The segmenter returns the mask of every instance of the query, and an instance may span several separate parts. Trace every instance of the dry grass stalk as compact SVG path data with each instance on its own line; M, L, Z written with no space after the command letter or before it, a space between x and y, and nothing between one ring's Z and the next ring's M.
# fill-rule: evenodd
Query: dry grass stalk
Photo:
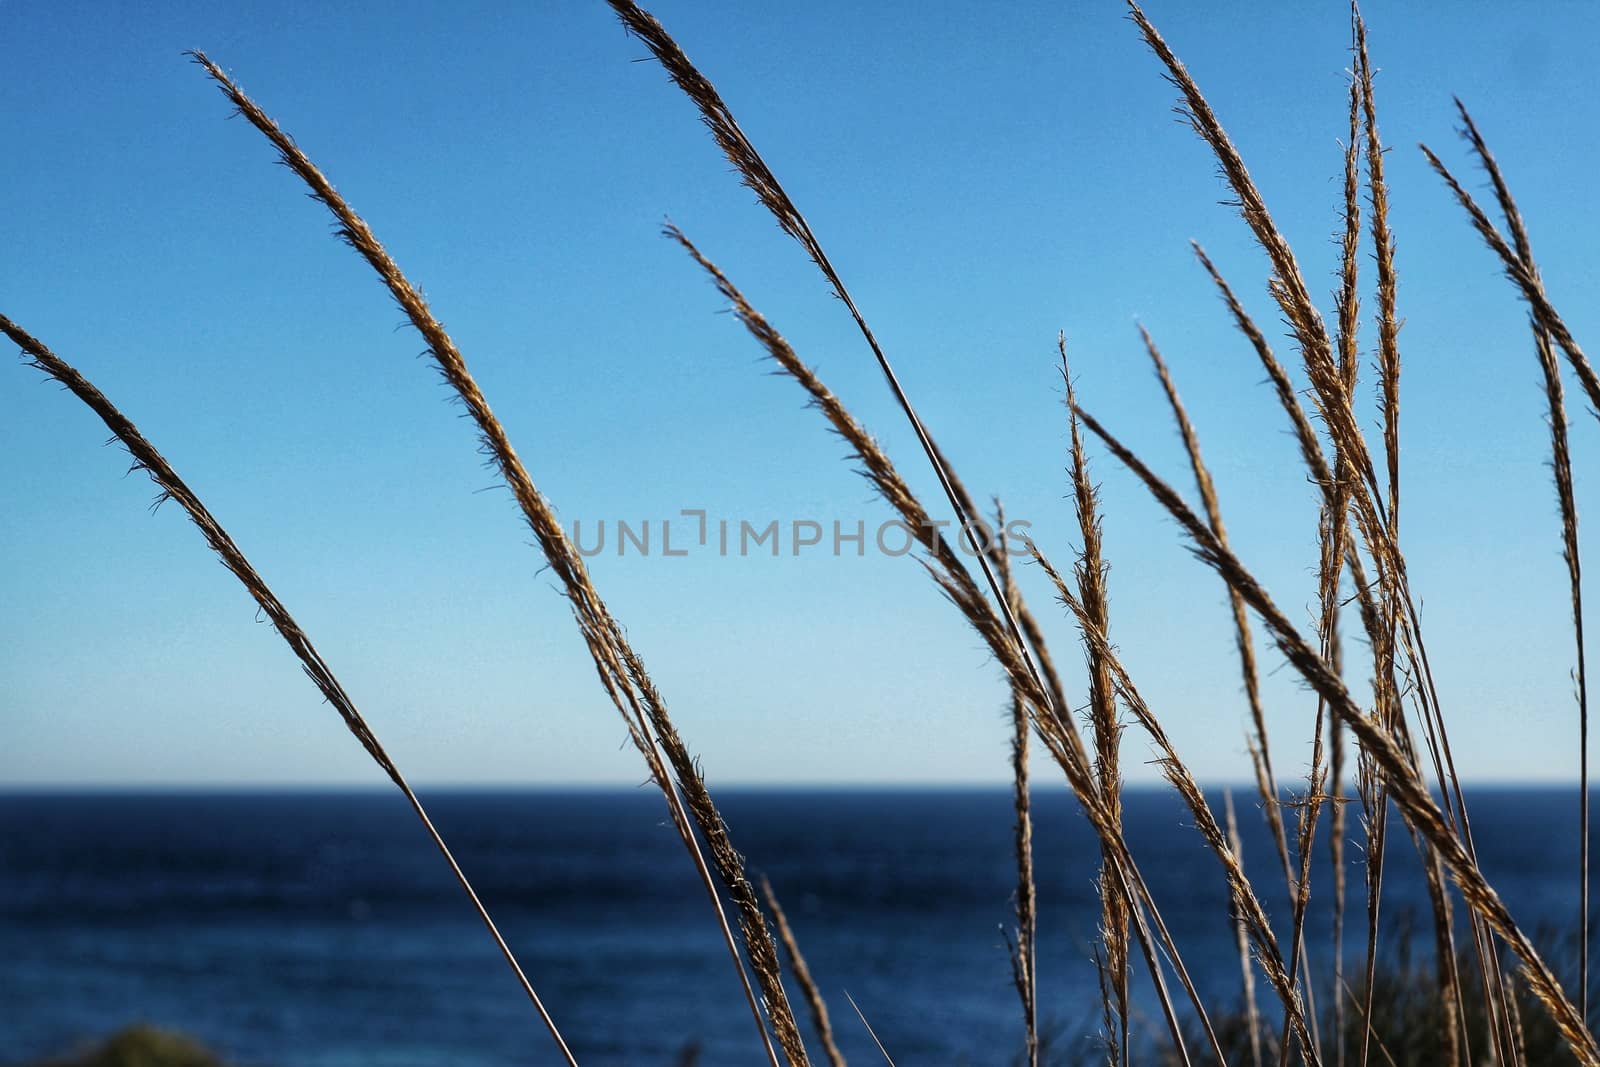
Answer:
M1369 1013L1361 1016L1363 1020L1363 1040L1376 1045L1389 1067L1399 1067L1393 1055L1376 1032ZM1354 1003L1359 1013L1362 1009L1362 1004L1356 1001L1355 995L1346 984L1343 989L1347 999Z
M1336 602L1337 581L1330 584L1329 549L1336 535L1327 517L1344 512L1348 499L1348 479L1336 480L1290 377L1262 333L1203 249L1196 243L1192 249L1220 294L1236 325L1256 353L1293 428L1300 454L1311 478L1323 495L1323 533L1319 540L1325 551L1322 570L1325 637L1336 648L1334 629L1338 612L1326 610ZM1368 828L1368 991L1372 989L1371 973L1375 968L1383 843L1381 815L1375 814L1375 787L1361 791L1369 813L1364 825ZM1365 627L1376 644L1382 641L1377 608L1353 546L1345 551ZM1297 896L1296 881L1290 869L1281 819L1271 822L1292 897ZM1340 371L1345 381L1352 383L1354 361L1350 359ZM1337 737L1340 720L1335 716L1329 720ZM1380 694L1386 690L1382 674L1376 676ZM1354 341L1353 329L1341 335ZM1335 752L1342 751L1342 742L1335 742ZM1341 352L1349 352L1349 346L1341 343ZM1353 316L1354 302L1346 305ZM1365 1015L1370 1018L1370 1004Z
M1349 89L1348 126L1343 161L1341 256L1336 306L1338 327L1336 348L1346 391L1353 395L1359 375L1359 244L1361 229L1359 186L1361 151L1360 118L1363 96L1359 57L1356 76L1352 77ZM1359 22L1352 32L1359 32Z
M1031 810L1027 766L1030 729L1025 699L1014 691L1011 702L1012 735L1010 755L1013 775L1014 835L1014 852L1017 863L1017 886L1015 897L1016 934L1011 953L1014 983L1022 1006L1025 1031L1025 1062L1031 1067L1037 1067L1039 1054L1037 994L1037 951L1036 946L1037 896L1033 864Z
M1013 849L1017 864L1017 887L1015 897L1016 934L1011 953L1014 981L1022 1007L1025 1027L1025 1061L1028 1067L1037 1067L1039 1060L1037 997L1037 892L1034 871L1031 801L1028 761L1030 728L1026 695L1013 686L1011 701L1012 736L1010 750L1015 815ZM1006 526L1005 511L997 499L994 503L997 540L986 547L1001 577L1003 589L1020 618L1027 610L1014 581L1003 539Z
M1151 48L1166 67L1169 80L1182 92L1183 102L1177 110L1214 152L1223 175L1235 193L1241 214L1274 268L1268 287L1296 338L1327 432L1337 447L1345 449L1358 476L1355 497L1363 536L1374 544L1374 558L1380 565L1393 563L1397 553L1387 535L1386 511L1377 475L1334 354L1334 343L1308 290L1294 254L1274 222L1237 151L1192 77L1136 4L1129 0L1131 14ZM1318 480L1326 492L1330 483L1314 432L1300 438L1307 462L1324 473ZM1285 376L1281 385L1274 379L1286 406L1298 407L1298 400ZM1263 359L1268 351L1258 329L1246 328ZM1239 308L1235 314L1243 329L1248 319ZM1239 307L1228 293L1230 308Z
M1398 429L1399 419L1399 381L1401 366L1397 340L1400 325L1396 317L1397 279L1394 262L1395 242L1388 221L1388 192L1384 174L1384 152L1377 124L1373 78L1364 23L1352 7L1357 47L1358 77L1366 151L1371 227L1377 278L1377 323L1381 405L1384 421L1383 434L1388 476L1388 514L1392 539L1397 539L1400 491Z
M1046 640L1019 587L1004 576L1009 564L1003 537L1004 522L998 522L996 530L1002 532L989 539L986 554L1001 579L1014 616L1037 665L1052 707L1063 709L1070 707ZM979 509L955 470L935 443L935 450L965 513L979 515ZM973 545L973 551L983 551L983 546Z
M1344 154L1340 286L1337 297L1337 348L1345 392L1354 395L1359 374L1359 317L1358 258L1361 223L1359 180L1361 149L1359 122L1361 95L1359 79L1352 76L1349 92L1349 120ZM1332 1025L1335 1038L1335 1065L1343 1067L1345 1059L1345 998L1337 994L1344 984L1344 923L1347 893L1344 846L1347 829L1343 798L1344 763L1343 732L1337 717L1329 716L1330 861L1333 883L1332 945L1333 971ZM1322 557L1319 568L1320 648L1337 674L1342 672L1339 617L1339 571L1343 566L1345 553L1338 550L1346 538L1345 506L1348 492L1343 477L1337 485L1334 515L1322 514ZM1335 467L1343 472L1343 460L1336 456Z
M1363 825L1366 841L1366 867L1365 874L1366 908L1365 980L1361 1016L1369 1022L1363 1029L1359 1066L1368 1067L1374 1033L1370 1023L1374 1006L1382 885L1387 843L1387 793L1381 785L1382 775L1366 751L1360 751L1358 764L1359 774L1358 790L1363 807Z
M1563 553L1569 572L1576 649L1580 747L1579 838L1580 931L1578 984L1580 1008L1587 1019L1588 1005L1589 857L1588 718L1580 560L1565 407L1559 369L1551 347L1549 331L1535 317L1533 333L1546 388L1552 439L1552 467L1563 525ZM1489 177L1516 249L1530 279L1543 286L1524 222L1495 158L1460 99L1454 101L1463 123L1463 132ZM1508 1020L1517 1009L1510 992L1503 994ZM1513 1052L1522 1045L1515 1032L1507 1037ZM1584 364L1580 354L1573 358L1581 377Z
M649 765L711 899L770 1063L779 1063L762 1018L762 1006L792 1067L809 1062L780 977L776 950L757 897L695 761L684 744L640 660L589 579L584 562L529 475L470 372L458 348L373 233L296 144L207 57L198 52L193 55L239 111L275 146L281 161L300 177L336 220L338 236L364 257L427 343L429 353L474 420L484 448L515 497L546 558L563 585L604 686ZM746 973L710 869L689 826L690 816L703 834L718 876L736 907L750 965L761 988L760 1006ZM660 760L663 752L676 780L676 789Z
M1177 428L1211 529L1225 545L1228 540L1213 477L1204 461L1196 431L1178 392L1168 366L1148 330L1141 325L1139 329L1141 340L1160 384ZM1270 750L1265 723L1265 712L1260 697L1259 674L1246 606L1237 591L1228 589L1235 638L1247 700L1263 764L1275 792L1276 784L1271 771Z
M1081 408L1078 416L1145 485L1155 499L1177 520L1194 546L1195 555L1238 589L1272 634L1279 651L1327 702L1331 712L1340 716L1384 776L1392 796L1408 823L1437 850L1468 904L1517 955L1530 989L1546 1008L1581 1064L1600 1067L1600 1047L1554 975L1483 875L1463 843L1464 831L1458 830L1434 800L1422 776L1397 739L1384 725L1364 715L1336 674L1303 638L1255 579L1226 546L1222 546L1174 490Z
M1551 435L1552 469L1562 521L1563 553L1569 572L1577 661L1576 680L1580 717L1580 899L1579 1004L1588 1013L1589 848L1588 745L1587 695L1581 586L1581 563L1578 549L1577 522L1564 395L1550 330L1536 311L1531 324L1547 397ZM1489 177L1524 276L1542 291L1542 282L1523 219L1498 164L1463 103L1455 101L1463 126L1462 132ZM1588 387L1582 364L1569 354L1575 369Z
M1580 1006L1586 1013L1588 1002L1589 865L1588 719L1581 562L1578 539L1578 521L1575 502L1566 412L1559 367L1548 332L1535 323L1533 331L1548 400L1552 455L1552 469L1562 520L1563 556L1568 569L1576 648L1576 684L1580 724L1580 819L1579 824L1580 912L1579 967L1578 980Z
M900 517L927 555L922 561L933 579L985 642L1016 690L1025 693L1035 732L1062 771L1101 842L1114 856L1112 871L1122 891L1141 905L1130 909L1133 928L1175 1046L1185 1063L1189 1062L1180 1024L1155 951L1156 937L1180 981L1217 1056L1222 1056L1204 1007L1158 908L1119 830L1109 820L1084 743L1071 722L1056 713L1056 705L1009 627L1002 621L888 456L772 325L746 299L728 277L679 230L670 225L664 230L706 271L739 320L786 374L795 380L862 464L862 473Z
M1440 990L1441 1022L1438 1035L1442 1063L1452 1066L1471 1062L1470 1037L1466 1029L1466 1015L1453 935L1452 902L1448 899L1446 882L1438 855L1412 830L1412 836L1424 873L1430 905L1434 918L1436 968ZM1501 1062L1509 1066L1522 1062L1514 1057L1514 1047L1505 1044L1496 1032L1498 1001L1490 992L1492 979L1485 977L1485 1017L1490 1020L1491 1038L1496 1040ZM1492 953L1492 940L1480 936L1477 943ZM1498 961L1491 958L1488 969L1489 975L1498 975ZM1480 955L1480 970L1485 969Z
M1353 491L1351 477L1336 479L1293 383L1262 333L1203 249L1194 244L1195 254L1215 285L1236 324L1254 349L1290 422L1307 472L1323 496L1323 533L1319 540L1326 551L1334 536L1327 517L1345 511ZM1380 780L1364 752L1359 754L1360 788L1367 841L1367 994L1370 999L1375 974L1387 807L1380 793ZM1347 544L1343 558L1349 567L1359 613L1377 662L1393 662L1380 653L1388 634L1373 589L1384 585L1384 581L1369 582L1356 547ZM1399 694L1391 672L1375 671L1374 681L1380 719L1397 732L1402 752L1411 753L1404 722L1392 709L1399 708ZM1363 1027L1362 1067L1370 1049L1371 1027ZM1335 444L1336 462L1349 463ZM1382 556L1375 550L1374 557L1383 573ZM1330 631L1337 612L1326 616ZM1366 1004L1364 1017L1371 1018L1371 1004ZM1345 378L1349 368L1341 368L1341 378ZM1332 573L1325 565L1323 575Z
M235 575L300 661L303 670L370 756L401 791L450 868L568 1064L577 1065L553 1019L421 803L321 654L220 524L156 448L140 432L90 381L39 341L1 314L0 331L23 350L31 365L63 385L99 417L133 457L133 470L143 470L161 491L156 504L172 499L182 508L229 571Z
M1600 419L1600 378L1546 294L1542 281L1531 259L1526 261L1505 239L1472 197L1436 155L1424 144L1419 147L1433 168L1449 186L1482 238L1500 258L1506 274L1519 289L1535 318L1566 355L1589 399L1592 414ZM1510 198L1493 160L1460 100L1456 103L1466 126L1467 135L1496 185L1502 204L1510 202Z
M1237 327L1250 343L1267 375L1281 406L1289 418L1296 442L1310 479L1322 495L1328 512L1332 513L1341 497L1337 495L1340 483L1334 479L1333 470L1324 454L1315 429L1300 400L1298 392L1284 365L1278 360L1266 338L1201 246L1191 243L1194 253L1217 289ZM1375 630L1374 624L1380 615L1372 591L1376 583L1368 581L1361 559L1352 546L1345 552L1345 562L1351 569L1354 595L1370 637Z
M1092 950L1092 959L1096 973L1097 985L1102 1011L1101 1015L1102 1035L1101 1043L1104 1049L1107 1067L1123 1067L1125 1061L1122 1055L1118 1031L1114 1015L1113 1000L1107 979L1106 967L1097 945Z
M1507 1003L1515 1037L1515 1047L1518 1062L1527 1063L1526 1041L1519 1008L1517 1001L1514 979L1507 979L1507 986L1508 996Z
M626 28L647 46L671 78L696 107L715 141L784 231L796 240L817 266L851 316L872 353L896 401L914 431L950 505L965 529L975 528L982 515L964 504L948 467L859 308L806 221L708 79L698 70L661 23L631 0L607 0ZM980 552L976 558L990 592L1027 668L1037 679L1040 672L1028 649L1021 627L1002 591L994 569L986 555Z
M1294 330L1323 420L1336 452L1355 474L1349 481L1357 525L1378 569L1378 589L1394 590L1406 609L1402 622L1428 693L1434 688L1420 639L1420 624L1405 585L1404 561L1391 534L1377 474L1353 409L1345 374L1333 359L1334 343L1306 291L1301 273L1286 240L1276 228L1241 159L1195 83L1153 27L1134 4L1130 7L1148 42L1167 67L1170 78L1185 96L1181 111L1216 154L1224 175L1238 196L1243 216L1275 268L1268 288ZM1327 499L1336 485L1293 387L1262 337L1203 253L1201 258L1222 292L1239 325L1252 342L1267 369L1286 411L1291 415L1305 462ZM1383 640L1357 552L1347 556L1370 638L1378 644ZM1379 676L1380 695L1393 684L1386 676Z
M1225 178L1237 197L1236 206L1274 268L1269 287L1299 345L1331 435L1359 439L1359 428L1347 398L1342 398L1341 381L1333 357L1331 340L1288 243L1276 226L1243 161L1197 84L1137 4L1129 0L1130 12L1148 44L1166 68L1168 78L1184 97L1178 112L1212 149ZM1371 488L1377 491L1375 476Z
M1184 113L1214 151L1244 210L1245 217L1278 272L1269 288L1295 328L1321 411L1333 442L1340 472L1352 469L1359 477L1333 479L1291 384L1261 335L1203 253L1200 257L1265 366L1294 425L1308 468L1325 494L1328 515L1343 513L1342 489L1352 488L1359 527L1377 566L1386 608L1381 617L1370 597L1356 552L1347 553L1378 669L1379 716L1396 735L1404 751L1410 751L1399 709L1399 688L1393 680L1394 627L1381 621L1395 618L1394 604L1405 604L1402 634L1409 655L1424 684L1423 708L1425 732L1440 778L1454 785L1454 803L1447 813L1453 826L1458 812L1470 852L1471 839L1453 762L1447 775L1439 760L1440 741L1448 759L1448 741L1437 715L1437 701L1414 606L1405 588L1404 563L1378 491L1377 477L1350 405L1352 367L1334 367L1328 357L1331 346L1316 310L1310 304L1288 246L1276 229L1235 150L1191 78L1136 8L1135 18L1186 98ZM1381 856L1386 807L1380 802L1369 813L1369 825L1374 825L1374 853ZM1382 865L1369 866L1369 917L1374 927ZM1370 64L1366 65L1364 102L1370 103ZM1357 13L1354 17L1358 48L1365 35ZM1376 788L1365 794L1376 801Z
M1358 105L1365 139L1372 240L1377 273L1379 406L1383 419L1383 439L1388 481L1388 540L1391 545L1398 543L1399 473L1399 388L1400 380L1394 240L1388 224L1388 196L1384 173L1384 151L1377 127L1373 76L1364 23L1352 4L1352 23L1355 75L1351 87L1350 137L1357 138ZM1388 814L1386 792L1380 776L1369 776L1367 786L1371 852L1368 867L1366 1013L1371 1016ZM1346 372L1345 391L1352 397L1358 372L1354 271L1350 230L1357 227L1352 150L1346 165L1346 209L1345 282L1340 301L1341 358ZM1383 640L1372 643L1375 677L1393 679L1399 604L1392 568L1380 563L1380 598L1383 604ZM1424 853L1436 931L1442 931L1438 957L1447 1014L1455 1008L1450 993L1459 998L1459 987L1454 981L1455 949L1447 944L1450 918L1435 869ZM1338 478L1328 523L1330 541L1342 540L1352 472L1342 449L1335 448L1335 467ZM1323 625L1330 628L1336 607L1340 555L1331 543L1326 550L1323 567ZM1386 722L1402 721L1398 695L1386 684L1380 688L1377 713ZM1371 1031L1363 1036L1361 1064L1367 1064ZM1452 1043L1454 1031L1447 1027L1443 1039ZM1444 1062L1458 1062L1452 1053Z
M1579 707L1580 760L1580 828L1579 865L1580 931L1579 1002L1586 1014L1588 1003L1588 827L1587 704L1581 593L1581 569L1577 548L1577 516L1572 499L1570 459L1567 453L1565 406L1551 342L1558 330L1570 362L1594 402L1599 395L1593 370L1543 295L1544 289L1524 222L1495 158L1464 105L1457 99L1455 103L1463 125L1461 132L1490 179L1514 246L1514 254L1483 213L1432 153L1422 146L1430 162L1452 187L1483 236L1501 256L1512 279L1524 288L1523 294L1533 308L1532 326L1549 402L1552 439L1552 465L1562 517L1564 557L1569 569L1577 653L1577 695ZM1505 993L1504 1041L1513 1055L1517 1046L1508 1015L1512 1009Z
M1299 807L1297 844L1298 868L1291 878L1292 934L1287 978L1292 985L1298 982L1302 955L1305 914L1309 903L1311 847L1324 789L1322 730L1323 709L1319 700L1306 798ZM1178 428L1212 532L1224 546L1228 543L1214 481L1203 459L1197 435L1165 361L1147 330L1140 326L1141 337ZM1236 641L1246 676L1246 692L1252 697L1251 712L1258 722L1264 723L1245 603L1236 590L1228 589L1234 617ZM1314 1045L1316 1041L1315 1006L1311 983L1306 982L1304 990ZM1280 1062L1287 1063L1289 1045L1286 1034L1280 1045ZM1264 724L1259 730L1265 748Z
M1314 428L1299 399L1298 391L1281 361L1277 358L1265 336L1245 309L1228 283L1199 244L1191 241L1191 248L1217 289L1237 327L1250 343L1268 376L1281 405L1289 417L1302 458L1315 484L1325 492L1332 481L1331 473Z
M1344 742L1343 729L1336 717L1328 716L1330 766L1328 791L1331 806L1330 817L1329 856L1333 887L1333 909L1331 935L1333 959L1334 990L1341 988L1344 982L1344 927L1347 893L1345 838L1348 831L1343 788L1344 772ZM1344 1000L1335 993L1332 1016L1336 1067L1343 1067L1345 1056L1344 1032L1345 1028ZM1329 660L1331 669L1342 678L1337 627L1332 634L1334 651Z
M916 413L880 345L810 227L709 80L698 69L657 19L630 0L607 0L627 30L646 45L672 80L699 110L703 122L722 151L785 232L795 239L812 259L851 314L914 431L950 503L965 528L975 528L980 517L963 492L959 492L937 446ZM980 552L976 557L1019 653L1036 677L1040 674L1028 651L1025 640L986 555Z
M1388 192L1384 174L1384 149L1377 128L1374 81L1364 22L1352 7L1357 65L1355 88L1359 93L1366 147L1372 235L1377 276L1378 371L1388 487L1388 538L1396 546L1399 539L1400 474L1398 430L1401 362L1398 348L1397 279L1394 263L1394 239L1388 223ZM1424 841L1417 841L1428 883L1436 936L1436 949L1444 1018L1464 1022L1461 985L1458 977L1450 910L1438 865ZM1386 639L1374 648L1379 654L1377 669L1381 676L1393 675L1400 595L1390 582L1384 589ZM1497 987L1498 965L1476 920L1472 923L1480 962L1487 969L1483 989L1489 1018L1496 1020L1501 1011L1493 992ZM1459 1063L1465 1034L1458 1034L1454 1024L1442 1028L1444 1063ZM1432 749L1435 735L1447 744L1443 723L1425 732ZM1380 782L1377 786L1379 824L1388 820ZM1382 851L1378 850L1376 887L1381 888ZM1397 705L1386 701L1394 718L1399 718ZM1375 944L1376 930L1370 930L1369 953ZM1367 996L1372 997L1370 960Z
M1020 648L991 609L961 559L882 448L778 332L750 303L730 280L681 230L669 224L664 228L665 235L679 244L709 276L723 297L731 303L734 314L785 374L794 379L861 463L863 476L894 510L926 555L924 562L941 589L953 600L994 652L1014 683L1023 689L1031 707L1048 711L1052 705L1039 684L1021 665ZM1057 721L1042 733L1052 751L1069 762L1085 762L1082 744L1076 733Z
M1250 746L1250 760L1256 774L1256 788L1261 795L1261 809L1278 850L1278 862L1283 865L1283 880L1292 901L1296 893L1287 834L1283 828L1283 810L1276 776L1272 770L1272 746L1267 738L1267 717L1261 703L1261 685L1256 667L1256 650L1250 636L1250 616L1243 611L1243 601L1229 589L1229 597L1234 605L1234 633L1245 684L1245 697L1256 736ZM1262 334L1199 245L1193 245L1194 252L1216 285L1240 329L1250 341L1280 396L1288 398L1287 407L1301 418L1296 426L1296 436L1310 466L1326 468L1315 431L1307 420L1296 397L1293 384Z
M1076 618L1086 640L1094 645L1110 671L1116 693L1156 746L1158 764L1196 821L1196 830L1221 863L1233 905L1246 922L1266 976L1283 1003L1290 1029L1298 1044L1305 1063L1314 1067L1320 1062L1298 991L1284 964L1277 938L1237 855L1230 849L1225 832L1207 803L1197 781L1177 753L1163 727L1143 699L1103 631L1091 617L1080 595L1075 595L1049 561L1034 547L1031 555L1056 586L1058 597Z
M791 969L808 1005L817 1034L832 1067L845 1067L845 1060L836 1043L826 1003L812 975L782 908L767 877L760 878L760 888L764 902L771 913L778 936L790 960Z
M1074 570L1080 597L1089 620L1103 633L1109 633L1109 603L1106 582L1108 567L1104 559L1097 490L1090 480L1081 431L1072 412L1076 399L1067 358L1064 334L1058 334L1058 347L1069 422L1070 473L1081 544ZM1117 720L1116 697L1110 666L1099 646L1084 635L1085 655L1089 678L1089 721L1094 742L1098 783L1110 817L1120 832L1122 784L1119 767L1121 727ZM1121 1061L1127 1062L1129 1032L1128 903L1106 875L1107 859L1103 856L1099 884L1102 901L1102 934L1106 951L1105 962L1119 1023Z
M890 1067L894 1067L894 1062L866 1017L849 992L845 989L845 996L885 1061Z
M1240 960L1243 1000L1251 1054L1251 1067L1262 1067L1262 1054L1260 1032L1261 1024L1255 989L1254 970L1251 960L1247 922L1230 900L1230 916L1234 922L1237 952ZM1239 832L1231 790L1224 789L1224 802L1227 837L1230 849L1243 864L1243 846Z
M1324 454L1315 429L1299 398L1298 392L1286 369L1273 352L1265 336L1241 304L1231 288L1201 247L1193 243L1194 253L1217 289L1237 327L1250 343L1267 375L1281 406L1289 418L1302 459L1312 482L1323 496L1325 515L1338 512L1340 501L1348 502L1348 496L1340 494L1341 485L1349 485L1335 480L1333 470ZM1369 640L1381 642L1380 612L1372 591L1378 583L1369 581L1360 556L1346 538L1345 564L1350 568L1354 595Z

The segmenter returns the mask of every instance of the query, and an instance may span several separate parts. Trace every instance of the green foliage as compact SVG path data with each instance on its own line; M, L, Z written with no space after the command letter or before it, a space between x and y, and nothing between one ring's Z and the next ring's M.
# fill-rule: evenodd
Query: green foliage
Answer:
M1422 946L1415 916L1400 914L1380 953L1373 980L1372 1037L1365 1061L1375 1067L1454 1067L1444 1036L1455 1021L1446 1015L1439 971L1433 952ZM1522 1062L1539 1067L1575 1067L1577 1060L1552 1019L1516 974L1515 962L1501 957L1501 973L1510 984L1518 1018L1513 1021ZM1466 1049L1461 1060L1470 1064L1502 1062L1494 1056L1476 951L1469 945L1458 948L1456 963L1463 984L1464 1030ZM1207 1006L1221 1048L1229 1064L1252 1064L1247 1015L1241 1004ZM1365 975L1346 971L1343 1058L1348 1065L1362 1062ZM1542 958L1563 975L1575 974L1579 959L1578 934L1541 930L1536 937ZM1330 987L1319 991L1324 1063L1336 1063ZM1278 1063L1278 1024L1268 1015L1259 1035L1265 1064ZM1170 1067L1181 1063L1175 1052L1156 1041L1140 1059ZM1204 1048L1207 1041L1197 1025L1190 1023L1186 1039L1191 1048ZM1291 1054L1290 1064L1301 1065L1300 1056Z
M35 1067L225 1067L224 1061L198 1043L186 1036L143 1024L137 1024L123 1029L87 1052L61 1059L54 1059L40 1063Z

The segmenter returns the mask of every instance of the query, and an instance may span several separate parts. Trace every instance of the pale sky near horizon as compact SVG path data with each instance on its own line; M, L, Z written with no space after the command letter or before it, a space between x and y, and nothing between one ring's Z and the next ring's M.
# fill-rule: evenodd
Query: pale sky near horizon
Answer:
M1007 696L998 670L913 559L877 551L871 533L888 517L793 383L774 376L705 278L658 230L668 215L722 266L883 443L931 505L939 493L850 320L804 256L742 188L680 94L600 1L536 5L198 4L105 7L13 0L0 5L8 77L0 80L0 309L97 382L184 474L310 634L409 778L434 783L634 783L645 775L531 539L390 299L257 134L179 53L201 47L283 124L372 225L451 330L537 482L589 545L602 519L611 539L589 563L713 782L999 782L1006 778ZM974 493L995 495L1062 566L1077 546L1054 337L1064 329L1082 402L1188 493L1184 460L1135 330L1145 324L1166 353L1211 461L1235 546L1299 623L1314 605L1316 505L1269 389L1187 248L1203 243L1275 341L1285 333L1264 294L1266 273L1203 146L1170 112L1176 96L1119 4L748 4L663 1L649 6L718 87L827 246L930 426ZM1414 145L1425 140L1480 194L1486 185L1455 134L1452 93L1469 105L1518 194L1550 293L1580 341L1600 349L1595 81L1590 58L1600 11L1587 5L1387 4L1367 6L1402 283L1404 542L1458 762L1468 780L1559 780L1577 774L1574 655L1539 379L1522 305ZM380 783L383 778L175 506L146 513L154 493L85 408L12 357L0 375L0 784ZM1338 3L1235 6L1227 17L1155 0L1146 9L1213 101L1331 316L1348 52L1347 10ZM1127 474L1099 448L1114 637L1140 687L1201 779L1243 780L1245 715L1223 588ZM1261 649L1277 764L1286 781L1304 769L1314 703L1273 650ZM1600 426L1568 382L1580 514L1599 521ZM1085 684L1076 636L1034 570L1025 584L1078 702ZM781 554L717 552L717 521L782 524ZM1375 427L1370 244L1363 254L1364 419ZM1148 740L1130 728L1123 756L1130 780L1155 779ZM653 527L652 552L616 554L616 521ZM865 552L832 554L832 523L869 531ZM793 552L794 522L817 522L824 543ZM705 546L685 508L707 512Z

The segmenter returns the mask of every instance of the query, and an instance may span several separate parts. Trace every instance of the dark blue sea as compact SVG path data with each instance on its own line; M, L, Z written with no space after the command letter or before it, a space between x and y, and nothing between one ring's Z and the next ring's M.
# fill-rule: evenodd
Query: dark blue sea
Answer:
M0 793L0 1063L56 1055L136 1020L188 1030L239 1064L287 1067L498 1067L556 1062L552 1044L462 894L398 793L348 792ZM860 1063L881 1062L844 995L847 990L900 1064L1010 1064L1021 1042L1021 1023L1000 927L1011 923L1015 877L1009 792L1001 790L727 791L718 794L737 845L773 883L827 999L845 1053ZM760 1062L753 1026L700 884L656 794L639 791L423 791L423 798L583 1064L676 1064L693 1048L704 1066ZM1035 800L1041 1018L1060 1043L1080 1042L1095 1025L1096 844L1065 790L1042 788ZM1237 999L1238 969L1218 866L1168 791L1131 790L1125 816L1135 854L1200 987L1219 1004ZM1480 789L1468 794L1482 865L1523 925L1570 929L1575 922L1576 789ZM1393 932L1412 914L1426 944L1425 900L1411 843L1395 820L1383 904ZM1286 926L1286 894L1252 793L1237 791L1247 862L1275 924ZM1316 970L1328 963L1326 852L1320 844L1310 951ZM1363 854L1350 850L1351 953L1360 942Z

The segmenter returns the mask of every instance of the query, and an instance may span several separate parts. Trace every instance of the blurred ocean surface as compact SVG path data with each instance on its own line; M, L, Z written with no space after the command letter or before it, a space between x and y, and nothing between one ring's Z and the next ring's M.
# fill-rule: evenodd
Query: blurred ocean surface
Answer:
M555 1062L554 1047L448 871L398 793L360 791L0 793L0 1064L58 1053L137 1019L191 1031L240 1064L286 1067L494 1067ZM769 875L828 1001L844 1053L859 1063L875 1062L868 1035L843 996L847 989L899 1063L1007 1064L1020 1046L1019 1014L1000 926L1011 924L1015 872L1008 790L737 790L720 791L719 802L752 870ZM423 791L421 795L580 1059L587 1064L671 1064L693 1043L703 1065L759 1063L755 1032L705 896L652 791ZM1041 1020L1063 1043L1079 1042L1096 1024L1098 1001L1090 952L1097 927L1097 846L1074 802L1054 782L1035 795ZM1131 790L1125 816L1132 848L1198 983L1212 1001L1234 1003L1239 973L1218 866L1169 790ZM1468 793L1482 866L1525 928L1575 925L1575 788L1479 788ZM1275 924L1286 926L1286 894L1253 791L1235 790L1248 867ZM1385 917L1416 916L1419 950L1428 944L1425 896L1410 839L1395 820L1386 867ZM1318 846L1310 951L1316 974L1328 969L1326 840ZM1350 954L1362 942L1362 853L1350 850Z

